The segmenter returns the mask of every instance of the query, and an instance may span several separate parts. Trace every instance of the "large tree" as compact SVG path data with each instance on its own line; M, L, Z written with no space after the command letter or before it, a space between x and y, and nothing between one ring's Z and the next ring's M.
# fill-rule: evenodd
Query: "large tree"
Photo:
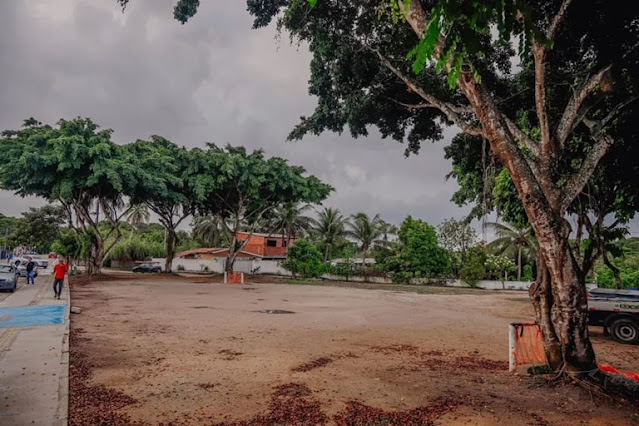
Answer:
M194 191L190 185L189 174L197 172L191 166L192 154L168 140L160 136L152 136L149 141L140 140L125 146L130 163L135 166L141 177L131 199L133 203L145 205L158 216L160 222L165 228L165 247L166 253L165 272L171 272L173 259L175 255L175 248L178 243L177 228L187 217L194 213L196 204Z
M290 136L294 138L327 130L340 131L347 125L354 136L367 135L369 125L378 125L382 135L409 143L407 150L416 152L422 140L440 138L442 125L453 124L462 132L486 140L491 150L510 175L539 242L538 279L531 292L551 367L576 375L597 370L594 352L588 336L585 282L569 241L570 227L565 218L569 206L580 193L616 137L610 126L616 121L626 119L633 109L632 95L637 85L637 34L636 17L615 6L600 2L582 8L566 0L470 2L390 1L394 7L384 11L363 0L346 2L318 1L314 9L300 1L249 1L249 9L256 17L256 27L268 24L276 15L293 36L308 42L313 57L311 65L311 93L318 96L318 106L312 116L303 119ZM515 35L523 39L519 50L521 66L513 70L510 61L517 49L509 42ZM535 111L526 118L538 132L529 132L515 113L521 109ZM583 150L573 150L575 142L586 140ZM499 37L490 32L493 27L499 31ZM405 54L414 47L410 60Z
M537 281L530 291L551 367L578 376L598 370L587 328L587 306L584 279L569 241L571 227L565 218L572 201L580 194L602 158L619 139L610 126L619 120L626 120L636 107L633 96L639 83L636 15L608 1L573 5L570 0L487 0L483 1L417 0L391 0L387 2L315 0L248 0L248 9L255 17L254 27L267 26L274 18L297 39L307 43L312 54L310 92L318 97L318 108L295 128L290 138L326 131L342 131L347 125L354 136L365 136L371 124L377 126L384 137L408 142L408 152L417 152L421 141L440 138L443 125L453 124L462 132L486 140L494 155L509 173L540 244ZM196 13L199 0L179 0L174 15L183 22ZM535 112L527 118L537 131L528 133L514 112L522 110ZM521 65L513 70L510 62L519 52ZM573 149L576 141L585 141L582 151ZM512 40L519 38L519 46L513 46Z
M232 271L236 257L248 242L251 236L263 222L263 218L271 213L278 207L288 203L319 203L328 196L332 188L313 176L306 176L303 168L289 165L286 160L276 157L266 158L262 151L247 152L243 147L230 147L221 148L210 144L207 150L193 150L190 168L197 171L187 177L187 184L194 189L194 195L200 213L219 216L221 225L225 227L229 240L229 250L226 265L226 271ZM238 239L239 231L247 232L249 237Z
M88 255L87 270L90 276L100 274L105 258L121 238L119 223L125 214L123 196L131 193L139 178L137 171L125 158L122 147L111 142L111 130L102 130L89 119L78 118L73 120L60 120L57 127L45 125L33 119L27 119L21 129L4 131L0 140L0 187L15 191L20 196L34 195L44 198L51 202L60 202L65 208L68 215L69 226L78 232L86 235L91 243ZM99 226L102 221L110 226Z

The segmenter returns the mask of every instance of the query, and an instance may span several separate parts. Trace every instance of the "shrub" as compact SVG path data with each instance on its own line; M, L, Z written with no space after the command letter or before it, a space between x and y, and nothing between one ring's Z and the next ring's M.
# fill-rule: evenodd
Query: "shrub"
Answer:
M178 265L177 268L178 271L185 271L185 267L182 265Z
M288 249L287 258L282 264L282 267L293 273L293 278L297 278L298 273L304 278L313 277L317 277L323 274L326 268L322 260L322 255L316 247L304 239L300 239L293 246Z
M525 264L523 268L523 273L522 280L525 281L533 281L534 279L532 266L528 264Z
M473 247L467 251L465 260L460 272L460 279L472 287L476 287L479 280L483 279L486 273L485 265L486 255L482 247Z

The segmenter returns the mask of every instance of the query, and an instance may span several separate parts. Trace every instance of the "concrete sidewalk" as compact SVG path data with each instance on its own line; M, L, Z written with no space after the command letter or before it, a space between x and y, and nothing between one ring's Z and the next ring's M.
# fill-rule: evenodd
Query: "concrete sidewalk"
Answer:
M68 344L69 322L69 292L68 279L65 283L61 300L54 299L51 275L42 275L36 279L36 285L21 285L17 291L0 301L0 424L4 426L32 425L59 426L67 424L68 410ZM8 320L8 314L3 319L2 308L26 306L49 306L52 305L65 305L63 323L20 327L2 328L2 322Z

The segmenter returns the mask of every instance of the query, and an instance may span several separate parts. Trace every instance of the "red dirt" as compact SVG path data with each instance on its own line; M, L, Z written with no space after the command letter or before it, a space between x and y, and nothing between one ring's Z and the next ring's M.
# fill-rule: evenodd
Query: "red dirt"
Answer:
M248 286L196 283L191 278L128 275L115 280L95 281L78 286L72 277L72 304L82 308L82 314L72 316L71 363L71 424L210 425L457 425L514 425L635 424L639 419L635 407L594 397L582 387L559 383L551 386L532 378L507 373L507 323L531 319L531 308L524 294L506 292L453 295L421 294L315 286L251 284L252 291L242 291ZM635 347L619 346L594 329L592 335L599 360L625 370L639 371L639 354ZM267 315L255 310L286 309L297 313L289 315Z

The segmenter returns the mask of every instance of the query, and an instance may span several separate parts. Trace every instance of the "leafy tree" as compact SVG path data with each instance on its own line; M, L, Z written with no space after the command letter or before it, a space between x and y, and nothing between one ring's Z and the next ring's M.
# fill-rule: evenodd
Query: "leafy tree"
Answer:
M530 227L521 228L504 224L492 222L485 224L495 230L497 238L487 245L487 249L497 255L504 255L517 261L517 280L521 280L523 261L526 260L531 264L537 252L537 243Z
M435 277L440 276L448 272L450 267L448 255L445 250L438 246L436 233L433 227L422 221L408 216L401 224L398 235L399 242L395 249L395 254L388 259L385 268L399 277L399 281L408 281L414 277Z
M141 176L132 197L132 201L139 204L144 204L158 216L160 223L165 227L165 248L166 254L165 269L167 273L171 271L173 259L175 255L175 248L178 243L177 228L187 217L195 212L196 200L194 190L190 185L191 181L188 176L199 171L192 168L192 158L193 154L179 147L170 141L160 136L152 136L150 141L139 140L126 146L129 160L136 168ZM157 166L162 163L162 167Z
M229 250L226 266L226 271L231 271L237 255L249 241L250 237L262 223L262 219L278 207L286 203L319 203L328 196L332 188L313 176L304 176L305 172L303 168L289 165L286 160L277 157L265 158L262 151L247 152L245 148L228 146L223 149L210 144L207 151L194 150L189 167L198 171L187 178L187 185L193 188L200 213L216 215L221 218L221 223L226 229L229 236ZM249 238L242 240L237 239L239 230L247 231Z
M60 120L57 127L45 125L33 119L26 120L22 129L4 131L0 140L0 187L14 191L21 196L33 195L44 198L51 202L61 202L67 213L69 226L79 232L87 235L91 245L88 255L87 270L89 275L100 274L105 258L121 238L119 223L126 212L123 208L123 196L131 194L139 179L138 171L126 160L122 147L111 142L111 130L102 130L89 119L78 118L73 120ZM111 226L99 228L99 224L104 218Z
M528 264L523 266L523 274L522 279L525 281L533 281L534 279L533 270L532 265Z
M330 208L325 208L318 212L317 218L312 220L313 233L323 247L323 260L326 262L331 256L331 252L335 245L341 241L344 241L346 220L342 215L338 209Z
M312 208L309 204L303 205L300 203L287 202L273 210L271 217L267 225L268 233L276 232L282 234L286 240L286 246L289 247L291 240L307 234L312 226L312 219L303 214Z
M378 214L371 218L365 213L360 212L352 216L350 221L346 222L347 229L345 235L355 240L360 246L362 253L363 267L366 266L366 258L370 249L376 246L382 246L388 242L383 239L388 226L381 218Z
M467 221L450 218L441 223L438 227L438 237L439 245L445 249L449 254L451 261L451 266L454 274L457 276L467 250L477 242L477 236L475 230L471 227Z
M40 208L30 208L28 212L24 212L21 218L16 221L11 234L7 236L8 243L14 247L22 245L29 247L35 247L37 252L42 253L48 253L51 245L54 240L58 238L60 232L59 226L65 222L66 215L63 206L47 205Z
M292 272L293 278L297 278L298 274L302 276L302 278L317 277L324 273L325 269L325 266L322 260L322 255L316 247L305 239L299 239L293 246L288 249L287 258L282 264L284 268Z
M484 249L478 245L468 250L464 263L460 271L460 279L473 287L475 287L478 281L483 280L486 274L486 269L485 265L487 256Z
M292 139L327 130L341 132L347 125L354 137L366 135L370 125L378 126L383 136L409 142L406 150L416 153L422 140L442 138L442 126L452 122L462 132L486 140L494 156L508 170L539 243L538 280L531 288L536 315L542 331L550 367L578 376L598 368L587 330L587 307L584 277L574 259L573 247L569 243L570 227L564 217L576 197L581 193L607 150L625 136L615 125L637 113L636 103L632 103L639 83L636 15L607 1L580 6L567 0L498 1L390 0L391 8L374 7L366 0L339 2L322 0L294 1L250 0L247 9L255 16L254 27L266 26L277 16L280 28L286 28L294 39L307 43L312 54L310 92L319 97L316 111L293 130ZM182 23L195 14L199 0L180 0L174 14ZM510 59L518 52L522 66L512 69ZM521 124L522 110L536 131ZM518 38L519 46L511 44Z

